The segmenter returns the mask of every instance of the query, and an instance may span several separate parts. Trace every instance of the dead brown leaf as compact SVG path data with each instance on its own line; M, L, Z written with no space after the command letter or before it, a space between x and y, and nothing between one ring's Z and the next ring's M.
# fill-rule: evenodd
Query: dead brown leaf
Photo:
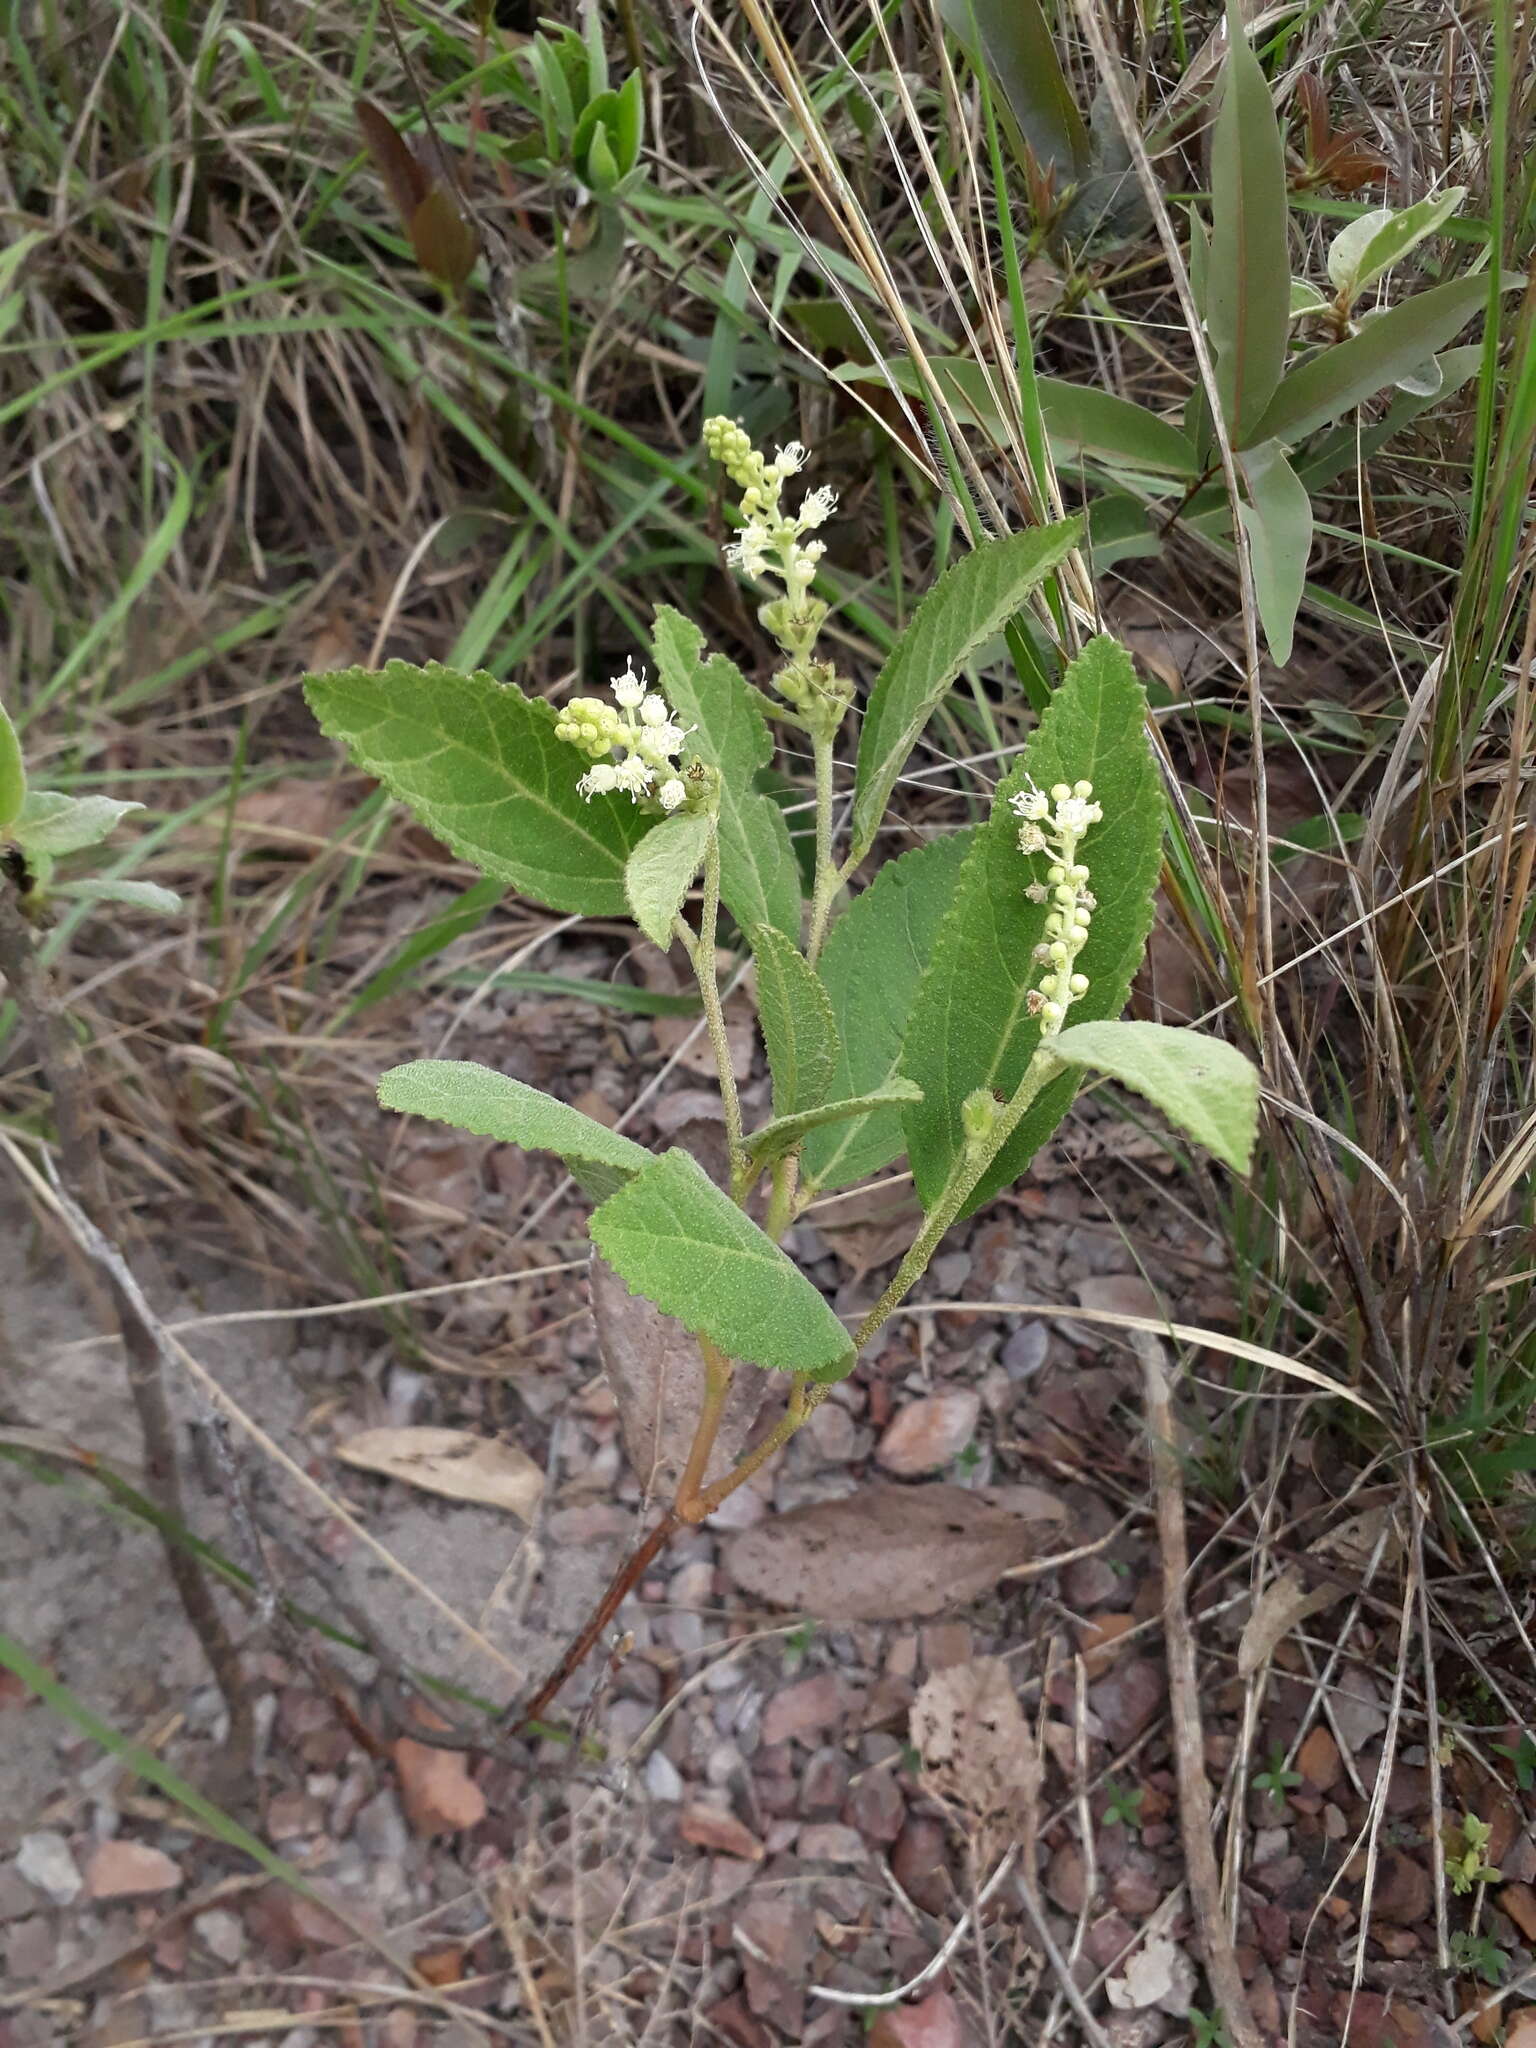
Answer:
M349 1465L390 1477L455 1500L493 1507L530 1522L545 1484L542 1469L517 1446L469 1432L429 1426L378 1428L360 1433L337 1446L336 1456Z
M990 1587L1007 1570L1069 1544L1066 1510L1047 1496L1042 1504L1059 1509L1059 1515L1026 1518L990 1504L964 1488L937 1484L912 1487L873 1485L843 1499L796 1509L737 1535L726 1550L726 1568L739 1587L775 1605L798 1609L826 1620L881 1620L931 1616L961 1606Z
M638 1479L652 1493L670 1499L685 1466L704 1392L704 1372L697 1339L643 1298L630 1294L621 1278L594 1253L590 1267L591 1298L605 1370L614 1393L626 1453ZM770 1388L765 1375L752 1367L739 1367L729 1395L706 1478L718 1477L731 1470L751 1436Z
M1001 1822L1015 1838L1030 1833L1042 1775L1037 1743L1018 1702L1014 1681L1004 1659L986 1656L943 1669L925 1681L910 1711L910 1738L922 1759L924 1775L938 1796L963 1810L983 1829Z

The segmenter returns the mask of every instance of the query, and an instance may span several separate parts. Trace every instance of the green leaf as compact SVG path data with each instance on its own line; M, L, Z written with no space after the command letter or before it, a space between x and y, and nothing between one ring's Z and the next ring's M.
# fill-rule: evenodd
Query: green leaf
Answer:
M1467 188L1450 187L1398 212L1388 208L1370 210L1347 224L1335 238L1328 252L1327 269L1331 283L1351 301L1429 236L1434 235L1461 206Z
M1159 474L1194 478L1201 471L1194 447L1179 427L1138 404L1101 389L1042 376L1037 381L1043 419L1057 452L1069 451L1096 456Z
M625 915L624 872L629 853L652 821L626 797L616 794L583 800L576 788L584 763L578 751L555 737L552 710L482 671L466 674L431 663L422 669L396 660L379 672L356 668L305 678L307 700L324 733L344 743L352 759L374 776L460 858L530 898L558 910L596 916Z
M1277 441L1268 441L1239 453L1237 460L1249 493L1249 501L1240 505L1240 514L1249 538L1257 603L1269 650L1276 664L1283 667L1290 660L1296 618L1304 588L1313 528L1311 500Z
M772 744L768 728L739 669L722 654L701 661L703 638L699 628L671 607L658 606L652 639L659 685L682 725L696 727L689 741L690 752L719 770L721 779L719 819L722 899L740 926L771 923L792 940L799 938L802 903L799 870L782 810L755 786L757 773L771 762Z
M1480 370L1483 352L1479 343L1446 350L1434 359L1441 373L1434 399L1415 394L1400 395L1370 427L1358 427L1353 421L1335 428L1312 444L1297 471L1310 494L1316 496L1343 471L1370 460L1380 448L1439 398L1451 396Z
M26 793L19 812L12 824L12 836L28 853L58 856L89 848L102 842L126 814L144 808L143 804L95 795L77 798L55 791L31 790Z
M1293 277L1290 282L1289 295L1289 316L1293 320L1324 308L1330 303L1327 296L1317 287L1307 280Z
M625 889L631 911L642 932L665 952L672 943L674 922L705 854L713 821L706 813L678 812L652 827L631 853L625 872Z
M1233 1046L1198 1031L1143 1021L1101 1021L1065 1026L1051 1046L1057 1056L1108 1075L1140 1093L1215 1156L1241 1174L1249 1169L1257 1136L1259 1104L1259 1074L1251 1062Z
M884 863L875 879L833 923L818 964L839 1028L842 1050L828 1093L842 1100L874 1096L898 1074L908 1020L941 923L950 904L973 834L969 828ZM885 1168L907 1148L899 1113L884 1107L838 1128L819 1130L808 1137L801 1160L805 1183L820 1189L841 1189Z
M1031 591L1066 559L1082 538L1084 522L1078 515L1055 524L985 541L946 571L926 593L873 685L865 712L858 757L851 838L854 857L860 858L868 851L905 762L929 718L965 663L1017 613Z
M1281 379L1288 345L1290 269L1287 241L1288 209L1284 147L1268 84L1248 41L1239 11L1229 0L1226 22L1229 47L1221 105L1215 125L1210 170L1213 222L1206 292L1206 321L1217 359L1217 379L1224 417L1235 446L1262 437L1255 430Z
M17 734L4 706L0 704L0 832L4 832L15 822L23 807L27 792L26 772Z
M1040 1041L1040 1022L1028 1014L1027 994L1039 971L1032 952L1043 936L1046 909L1024 895L1041 862L1018 851L1018 820L1008 800L1031 782L1042 788L1088 778L1105 817L1086 837L1081 854L1097 901L1087 942L1077 964L1091 983L1070 1014L1083 1021L1119 1016L1144 947L1161 859L1164 799L1143 724L1146 703L1127 652L1108 636L1099 636L1070 666L1015 770L998 786L989 820L977 832L934 944L908 1028L900 1070L925 1091L904 1120L914 1178L925 1206L933 1207L964 1145L962 1104L978 1088L1008 1097L1016 1090ZM1070 1106L1077 1087L1076 1075L1066 1074L1044 1088L966 1204L967 1214L1016 1179Z
M818 1108L826 1101L841 1049L831 1001L821 979L794 945L773 925L759 924L746 928L756 965L757 1007L772 1078L775 1115L783 1118Z
M1002 92L1006 113L1017 133L1011 138L1017 151L1020 142L1025 143L1042 170L1056 170L1059 188L1075 183L1088 166L1091 152L1089 135L1062 66L1049 23L1038 0L940 0L945 25L977 65L976 31L990 72Z
M1252 439L1276 439L1292 445L1379 391L1421 368L1427 357L1443 348L1487 303L1488 279L1474 274L1432 288L1386 310L1345 341L1323 349L1291 371L1277 389ZM1503 288L1510 289L1522 279L1508 279Z
M173 891L149 882L110 878L90 878L55 886L49 894L81 900L117 903L165 915L178 915L183 907L182 898Z
M824 1381L842 1379L853 1362L849 1336L819 1292L778 1247L711 1181L691 1155L674 1148L656 1158L592 1214L589 1231L599 1251L630 1288L735 1359Z
M421 1116L525 1149L555 1152L570 1165L588 1191L601 1199L647 1166L654 1156L633 1141L541 1091L471 1061L418 1060L386 1070L378 1084L378 1099L383 1107Z
M920 1092L913 1083L896 1074L879 1088L857 1098L833 1101L792 1115L777 1118L750 1135L745 1144L750 1161L759 1166L784 1155L812 1131L852 1121L866 1119L883 1110L899 1109L919 1099Z

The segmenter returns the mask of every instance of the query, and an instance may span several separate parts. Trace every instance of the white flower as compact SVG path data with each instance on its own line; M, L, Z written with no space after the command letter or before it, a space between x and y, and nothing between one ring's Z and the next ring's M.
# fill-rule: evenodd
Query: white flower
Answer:
M661 694L651 693L645 695L639 705L639 715L642 724L648 727L660 727L668 722L670 715L669 707Z
M618 771L612 763L600 763L582 775L577 784L578 793L589 801L593 795L612 793L618 786Z
M808 493L802 504L797 522L802 532L813 529L824 523L834 513L837 503L837 493L829 487L821 487Z
M678 808L686 798L686 787L681 779L674 777L663 782L656 792L657 800L665 811L670 813Z
M614 786L637 800L650 789L654 776L653 769L636 755L632 755L614 769Z
M1015 794L1011 800L1012 807L1020 817L1032 822L1039 822L1049 814L1049 802L1043 792L1032 787Z
M1081 837L1091 825L1102 820L1102 809L1098 804L1086 802L1081 798L1070 795L1057 803L1055 817L1058 832L1074 839Z
M774 542L772 533L766 521L755 517L749 519L736 539L725 548L725 558L731 565L740 567L745 575L758 578L769 569Z
M619 707L630 711L642 703L645 693L644 676L636 676L631 665L621 676L612 680L610 687Z
M1019 828L1018 841L1020 851L1030 856L1046 849L1047 842L1039 825L1032 823L1025 823Z
M808 459L808 450L796 439L779 449L773 465L781 478L786 478L799 472L805 465Z

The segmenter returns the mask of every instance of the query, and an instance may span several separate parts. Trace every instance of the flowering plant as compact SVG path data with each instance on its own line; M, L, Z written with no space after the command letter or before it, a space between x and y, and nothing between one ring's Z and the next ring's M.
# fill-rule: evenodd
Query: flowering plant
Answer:
M1195 1032L1119 1019L1144 947L1161 860L1164 805L1140 688L1125 650L1101 634L1068 663L1045 711L981 823L881 861L877 854L909 756L951 683L1069 556L1082 535L1079 519L983 542L933 584L894 646L864 702L850 789L837 790L841 744L856 688L821 649L829 605L815 592L834 495L815 488L791 510L784 489L807 459L795 442L766 457L734 421L707 421L704 446L740 493L728 562L763 591L757 616L781 657L762 691L675 609L658 607L650 648L653 682L629 660L604 697L578 695L556 710L487 675L397 663L307 679L318 720L464 859L551 908L604 917L627 911L648 939L688 958L715 1055L731 1166L724 1187L678 1147L657 1154L518 1080L466 1061L416 1061L389 1071L379 1086L383 1104L561 1156L595 1204L589 1234L608 1267L698 1338L704 1394L677 1494L536 1704L541 1710L672 1528L705 1518L796 1430L908 1293L951 1225L1019 1177L1090 1071L1134 1087L1236 1171L1246 1170L1257 1130L1257 1075L1234 1049ZM851 1332L779 1244L811 1200L889 1167L905 1152L925 1214L889 1288ZM772 1087L772 1115L747 1130L727 1042L716 964L722 911L750 959ZM771 723L806 736L814 762L815 857L807 904L783 809L757 785L772 756ZM736 1375L760 1366L789 1376L786 1412L733 1466L711 1477L717 1433Z

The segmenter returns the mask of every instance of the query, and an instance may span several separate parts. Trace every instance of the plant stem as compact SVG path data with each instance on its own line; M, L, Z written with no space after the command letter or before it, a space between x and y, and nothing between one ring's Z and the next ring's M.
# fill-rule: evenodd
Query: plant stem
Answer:
M601 1600L554 1670L526 1706L514 1704L503 1724L520 1729L543 1718L563 1688L587 1658L602 1633L645 1570L683 1523L675 1507L667 1512L631 1552L615 1574Z
M833 854L832 834L834 734L819 731L812 734L814 763L816 856L811 918L807 954L810 965L815 965L824 941L833 900L841 879Z
M772 1170L772 1190L764 1222L765 1233L776 1243L780 1242L794 1218L799 1174L799 1156L797 1151L775 1161Z
M129 1387L143 1439L147 1493L163 1521L160 1534L169 1576L223 1696L229 1718L227 1758L231 1777L244 1777L251 1768L255 1745L254 1718L237 1651L198 1561L175 1541L170 1529L185 1527L175 1429L165 1387L160 1343L109 1264L101 1266L123 1341ZM110 1193L88 1102L83 1060L64 1007L38 953L35 935L11 877L0 878L0 970L33 1041L55 1115L60 1183L106 1246L112 1246Z
M983 1142L967 1146L921 1232L905 1256L893 1280L854 1334L853 1345L856 1352L878 1331L924 1271L938 1245L982 1177L1009 1139L1040 1091L1068 1065L1043 1046L1035 1054L1012 1098L1000 1112Z
M743 1124L718 986L715 952L720 890L720 852L717 826L712 820L704 858L704 881L699 934L693 949L692 961L703 1004L705 1023L715 1055L733 1177L740 1166L743 1148Z
M686 1519L689 1508L700 1495L735 1372L734 1363L726 1358L709 1338L701 1333L698 1342L705 1373L705 1394L684 1470L678 1482L675 1501L676 1511Z
M681 1519L695 1525L712 1513L792 1437L817 1403L809 1382L801 1376L796 1376L788 1407L785 1414L771 1432L727 1474L702 1491L692 1504L678 1510Z

